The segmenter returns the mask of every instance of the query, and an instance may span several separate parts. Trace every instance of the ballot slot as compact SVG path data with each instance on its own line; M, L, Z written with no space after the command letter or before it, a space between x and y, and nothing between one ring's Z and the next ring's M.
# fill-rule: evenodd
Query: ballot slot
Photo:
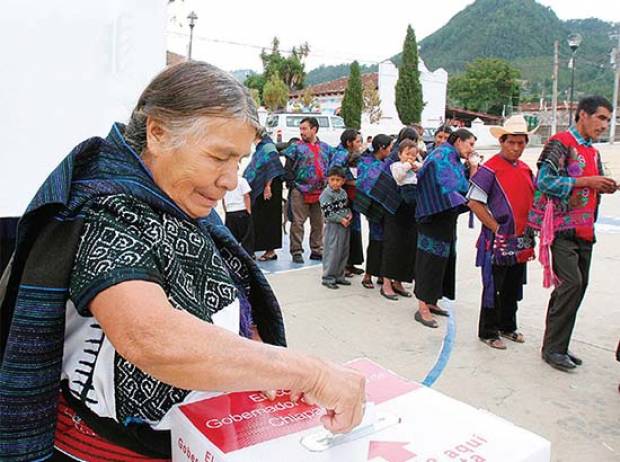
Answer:
M351 431L345 434L334 434L324 428L315 433L302 437L300 443L303 447L312 452L321 452L336 446L350 442L369 436L400 423L401 419L392 413L376 410L374 403L367 403L365 409L364 417L361 423Z

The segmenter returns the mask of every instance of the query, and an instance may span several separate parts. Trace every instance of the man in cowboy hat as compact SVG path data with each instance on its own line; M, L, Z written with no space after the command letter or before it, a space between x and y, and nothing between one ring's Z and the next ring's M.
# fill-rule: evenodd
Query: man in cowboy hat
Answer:
M483 224L477 246L476 266L482 267L483 289L478 335L481 341L493 348L507 349L502 337L518 343L524 343L524 335L517 330L516 314L517 303L521 298L526 268L526 262L534 257L533 238L527 230L527 219L534 195L533 173L525 163L519 160L529 140L530 132L523 115L516 115L509 118L502 127L491 127L491 134L500 140L500 152L484 163L471 180L468 194L469 206Z
M594 224L597 214L601 193L613 193L619 188L614 180L605 176L599 152L591 143L606 132L611 120L612 104L602 96L589 96L579 101L575 117L575 124L566 131L554 135L547 142L539 158L534 202L528 218L529 226L540 231L540 259L544 268L544 287L555 284L548 306L542 352L543 359L553 367L566 372L582 364L582 360L571 353L568 349L578 310L586 290L594 240Z

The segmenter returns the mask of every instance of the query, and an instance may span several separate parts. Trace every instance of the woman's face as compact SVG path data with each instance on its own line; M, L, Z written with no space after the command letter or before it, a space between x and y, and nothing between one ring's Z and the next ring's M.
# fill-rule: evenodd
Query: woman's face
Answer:
M236 188L239 162L241 158L248 155L256 135L255 128L243 120L233 118L215 117L204 117L204 133L187 137L180 146L168 150L165 145L170 139L169 132L156 121L150 118L147 122L147 148L143 156L145 163L152 173L156 184L185 212L192 218L206 217L227 192Z
M444 143L448 139L449 135L448 133L441 131L436 134L434 138L435 144L437 146L438 146Z
M473 136L463 141L464 140L456 139L454 146L458 152L461 158L468 159L470 155L474 152L474 147L476 139Z
M379 160L383 160L389 156L392 145L392 142L391 144L384 148L379 149L376 156Z
M361 152L363 143L361 135L358 134L354 141L348 143L348 149L350 153L357 153Z

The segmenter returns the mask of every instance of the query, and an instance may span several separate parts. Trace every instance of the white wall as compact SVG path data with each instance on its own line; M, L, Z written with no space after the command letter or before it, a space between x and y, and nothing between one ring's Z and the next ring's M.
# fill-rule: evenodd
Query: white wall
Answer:
M421 59L418 66L420 73L420 82L422 86L423 100L426 104L423 110L421 123L425 127L435 128L441 124L445 116L448 74L445 70L440 68L433 72L428 70ZM390 61L385 61L379 64L379 94L381 101L382 118L379 124L396 126L401 124L395 104L395 87L398 80L398 68Z
M398 68L390 61L384 61L379 64L378 75L378 89L381 102L380 106L382 113L382 118L381 123L389 124L390 123L401 125L395 104L395 87L398 80Z
M441 125L445 119L445 113L447 94L448 73L441 67L433 72L428 70L421 59L418 66L420 73L420 79L422 86L424 106L421 118L423 126L429 128L435 128Z
M0 17L0 42L2 46L2 71L0 75L0 134L2 141L0 152L0 216L19 216L44 179L73 146L91 136L105 136L114 121L126 121L137 98L150 79L165 66L167 0L4 0Z

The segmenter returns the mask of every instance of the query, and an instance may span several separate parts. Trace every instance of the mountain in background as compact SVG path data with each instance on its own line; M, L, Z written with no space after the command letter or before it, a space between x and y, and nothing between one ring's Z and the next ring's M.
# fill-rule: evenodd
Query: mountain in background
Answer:
M249 76L254 75L257 73L253 70L249 69L242 69L238 70L235 70L230 72L237 80L243 83Z
M566 99L570 83L570 71L567 66L571 53L566 41L567 36L574 31L583 35L583 42L576 54L575 94L596 93L611 97L613 86L613 72L609 63L610 52L616 42L608 37L614 30L614 24L596 18L562 21L556 15L551 8L542 5L533 0L478 0L451 18L447 24L420 42L420 55L429 69L444 68L452 75L462 72L466 64L478 58L500 58L505 59L520 70L523 83L522 100L537 100L541 97L550 98L552 81L553 45L555 40L560 40L560 69L559 88L560 100ZM349 67L347 63L339 66L322 66L307 73L305 82L308 86L348 75ZM364 66L363 72L375 71L377 66ZM400 54L391 58L396 64L400 64Z
M328 66L322 65L308 72L304 81L305 86L315 85L316 84L338 79L349 75L350 64L343 64L339 65L334 65ZM376 65L360 65L360 71L362 74L370 72L377 72L378 66Z

